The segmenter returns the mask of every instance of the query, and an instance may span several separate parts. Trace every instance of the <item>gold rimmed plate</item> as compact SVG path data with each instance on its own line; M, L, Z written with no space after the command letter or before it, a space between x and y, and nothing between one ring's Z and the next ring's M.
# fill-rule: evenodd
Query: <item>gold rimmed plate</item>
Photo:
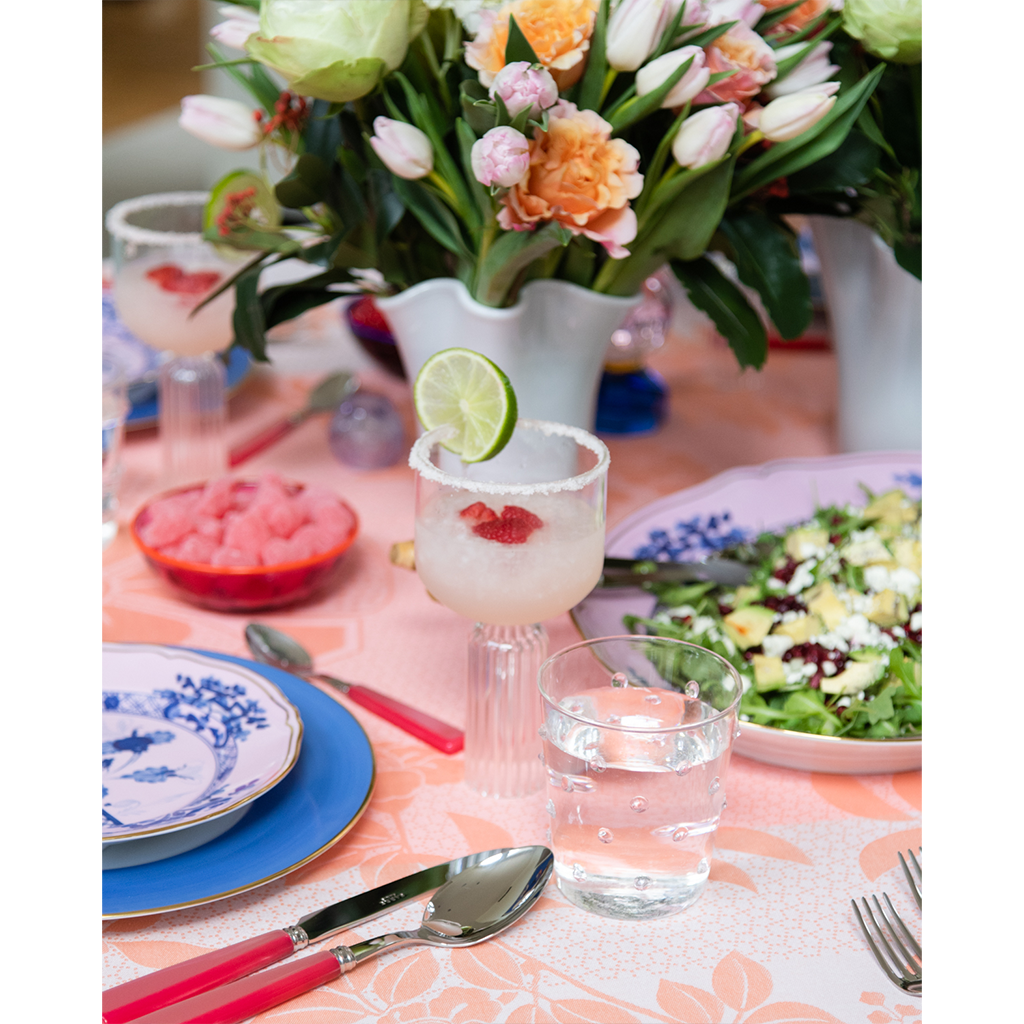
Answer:
M303 866L342 839L361 817L369 802L375 779L375 762L372 747L363 729L344 707L310 684L286 672L229 655L197 651L203 657L256 672L275 685L298 710L305 725L302 748L294 768L283 781L255 801L237 824L215 839L195 849L152 863L103 871L103 919L128 918L200 905L241 893L273 881Z

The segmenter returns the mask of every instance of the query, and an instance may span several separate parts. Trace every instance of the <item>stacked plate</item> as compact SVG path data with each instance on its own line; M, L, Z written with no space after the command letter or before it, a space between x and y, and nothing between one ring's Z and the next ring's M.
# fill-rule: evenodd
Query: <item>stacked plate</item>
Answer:
M156 645L106 644L104 650L102 797L104 887L104 918L129 917L204 903L260 885L301 866L340 839L357 820L368 802L374 779L373 752L362 728L342 706L311 685L279 670L225 655Z

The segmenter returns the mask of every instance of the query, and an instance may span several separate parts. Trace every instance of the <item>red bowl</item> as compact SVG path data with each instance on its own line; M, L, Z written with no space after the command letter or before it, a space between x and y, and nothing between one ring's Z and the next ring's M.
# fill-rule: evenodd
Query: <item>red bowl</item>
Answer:
M359 519L352 508L339 498L339 503L352 515L353 524L346 537L336 546L324 553L302 560L270 566L217 566L174 559L145 544L138 532L149 520L151 504L174 495L202 489L205 484L196 484L166 492L154 498L137 513L130 527L131 536L152 568L179 594L194 604L219 611L247 612L280 608L308 598L332 582L342 558L357 536ZM256 481L240 481L235 489L256 489ZM304 488L303 484L288 483L290 494L300 493Z

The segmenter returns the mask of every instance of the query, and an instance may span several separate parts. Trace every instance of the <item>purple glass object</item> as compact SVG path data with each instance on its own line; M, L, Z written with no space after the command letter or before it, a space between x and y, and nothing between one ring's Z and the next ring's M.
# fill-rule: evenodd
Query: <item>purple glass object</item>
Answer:
M370 469L391 466L405 456L408 447L401 419L391 401L383 395L359 390L343 402L332 417L329 428L329 443L333 456L345 465Z

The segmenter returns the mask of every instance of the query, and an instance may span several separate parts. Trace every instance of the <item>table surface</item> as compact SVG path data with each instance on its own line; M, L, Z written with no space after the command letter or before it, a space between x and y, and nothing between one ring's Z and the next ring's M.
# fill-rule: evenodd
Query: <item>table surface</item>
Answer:
M616 922L574 908L551 883L531 913L499 938L464 950L410 949L381 957L336 981L255 1019L305 1024L358 1024L362 1022L719 1022L913 1023L921 1018L921 1003L892 986L873 962L856 925L849 898L886 891L918 937L921 916L907 894L896 855L921 843L921 774L836 776L779 769L734 756L727 781L728 799L706 891L696 905L678 915L649 923ZM476 850L545 842L544 795L501 801L480 797L464 786L462 757L442 755L330 690L349 709L370 736L377 760L377 786L365 815L338 844L298 871L248 893L192 909L104 923L104 987L294 921L307 912L428 865ZM329 453L325 418L318 416L242 467L248 476L270 468L292 478L331 487L359 512L362 528L335 590L311 603L258 617L298 637L324 671L370 685L462 726L467 622L429 598L416 575L388 563L389 547L413 534L413 473L403 464L372 472L341 466ZM721 341L701 335L671 339L651 360L671 388L669 419L654 435L610 437L608 525L661 495L695 484L725 469L785 457L834 453L835 363L830 352L773 350L762 373L741 373ZM156 431L128 434L119 534L104 555L104 640L187 645L247 656L242 632L248 617L204 611L173 597L134 549L125 526L141 503L161 489ZM258 367L230 402L229 442L236 443L300 405L320 374L343 366L358 369L366 386L391 396L414 436L407 384L374 367L343 329L332 305L307 315L288 340L271 346L274 368ZM567 614L547 622L552 652L579 639ZM414 902L388 918L388 928L415 927L423 908ZM363 939L380 930L376 921L357 933Z

